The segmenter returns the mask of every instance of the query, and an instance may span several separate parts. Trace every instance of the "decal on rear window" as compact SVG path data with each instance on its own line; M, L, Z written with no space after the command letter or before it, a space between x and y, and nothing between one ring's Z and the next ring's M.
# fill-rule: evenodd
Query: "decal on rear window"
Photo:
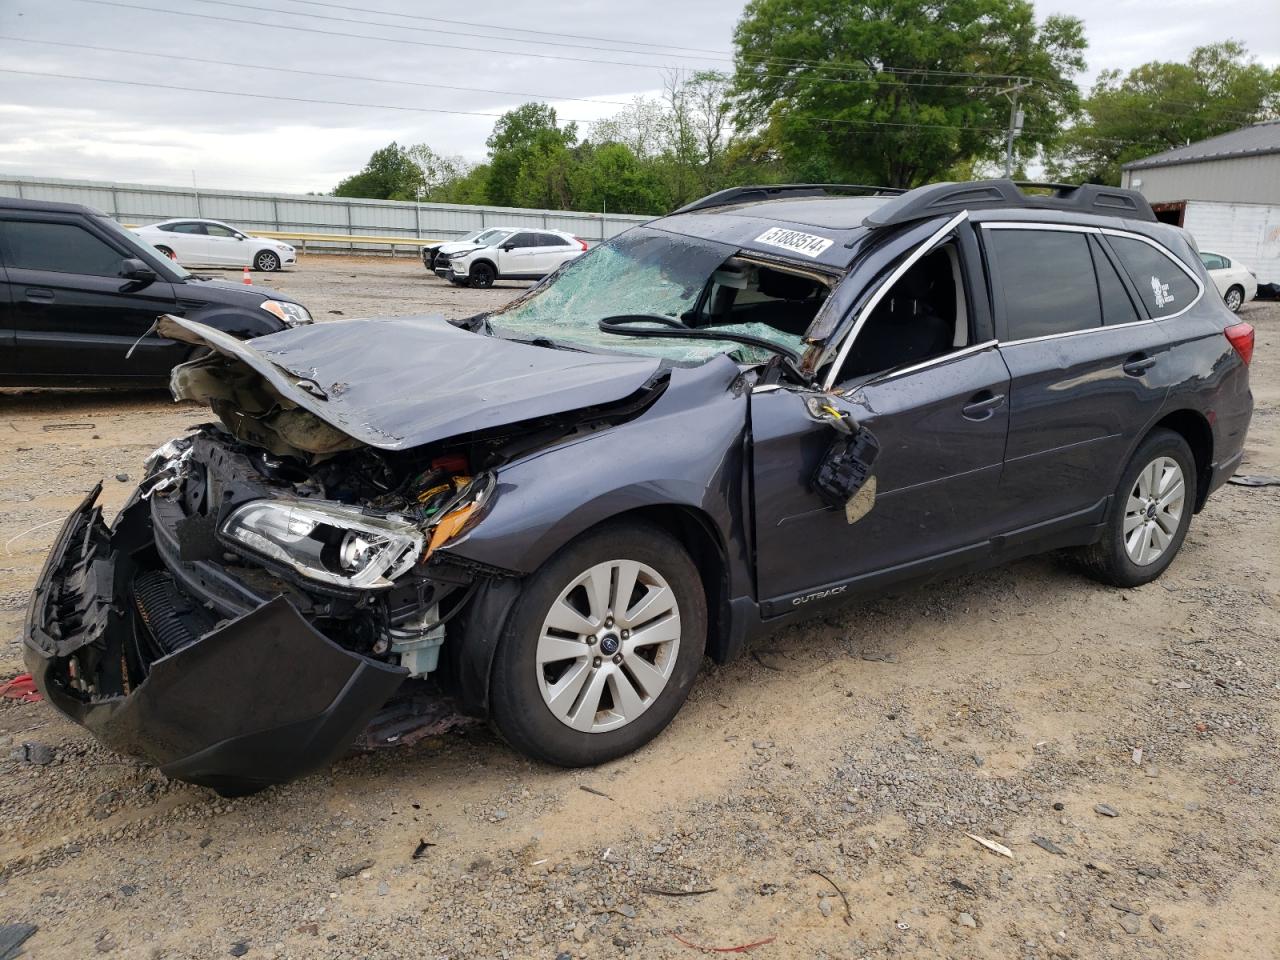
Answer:
M1170 291L1168 283L1162 283L1160 279L1153 275L1150 279L1154 302L1157 308L1162 308L1174 302L1174 296Z
M833 240L797 231L774 227L757 237L755 242L782 248L811 257L817 257L833 244Z

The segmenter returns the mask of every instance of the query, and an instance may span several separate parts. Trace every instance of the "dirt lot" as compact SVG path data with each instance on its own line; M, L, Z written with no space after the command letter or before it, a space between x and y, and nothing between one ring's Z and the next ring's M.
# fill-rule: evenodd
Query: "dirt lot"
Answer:
M320 775L230 802L106 751L46 705L0 701L0 921L38 923L27 954L38 958L108 956L148 958L697 957L694 945L728 947L767 941L749 952L756 957L1276 958L1280 939L1280 815L1276 803L1280 702L1280 488L1225 487L1195 521L1181 556L1162 580L1131 592L1102 588L1047 557L861 605L784 633L726 669L709 666L670 731L636 755L594 770L562 771L525 762L481 726L401 750L346 759ZM27 593L64 513L102 476L109 509L121 504L147 451L204 415L157 394L40 393L0 395L0 678L20 671L18 632ZM426 311L462 315L511 296L515 286L471 293L427 278L417 263L314 259L273 283L304 298L318 318ZM1280 474L1280 305L1253 305L1243 314L1260 331L1252 373L1257 406L1244 472ZM1012 859L987 852L967 832L1008 846Z

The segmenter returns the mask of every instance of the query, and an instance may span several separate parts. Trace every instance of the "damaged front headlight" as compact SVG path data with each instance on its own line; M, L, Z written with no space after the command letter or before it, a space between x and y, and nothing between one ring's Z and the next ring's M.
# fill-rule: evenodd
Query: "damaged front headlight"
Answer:
M369 516L355 508L332 502L311 502L288 499L250 501L235 510L222 525L223 536L257 553L290 566L303 576L337 586L359 589L383 589L414 566L426 547L425 537L411 521L397 516Z

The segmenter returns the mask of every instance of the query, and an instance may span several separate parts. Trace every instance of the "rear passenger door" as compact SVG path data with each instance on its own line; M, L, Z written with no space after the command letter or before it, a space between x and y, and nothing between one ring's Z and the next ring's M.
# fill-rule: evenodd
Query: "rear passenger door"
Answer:
M1059 525L1067 527L1099 521L1135 437L1160 409L1168 390L1168 343L1158 326L1142 311L1132 286L1125 281L1097 228L1017 222L986 222L981 225L1000 349L1011 375L1008 443L1000 488L1010 542L1051 533Z
M581 251L581 245L556 234L548 233L538 233L540 244L538 262L538 267L542 275L550 273L556 269L563 263Z

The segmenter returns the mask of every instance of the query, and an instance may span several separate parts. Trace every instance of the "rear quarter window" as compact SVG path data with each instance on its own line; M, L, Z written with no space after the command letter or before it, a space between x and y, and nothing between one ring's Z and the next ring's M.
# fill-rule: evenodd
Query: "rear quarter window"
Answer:
M1087 235L1081 232L1031 229L990 229L985 232L987 252L995 268L996 296L1003 301L1006 330L1003 339L1013 341L1096 328L1102 325L1098 291Z
M1151 315L1158 318L1177 313L1191 305L1199 295L1201 289L1180 264L1155 246L1134 238L1109 235L1107 241L1115 252Z

